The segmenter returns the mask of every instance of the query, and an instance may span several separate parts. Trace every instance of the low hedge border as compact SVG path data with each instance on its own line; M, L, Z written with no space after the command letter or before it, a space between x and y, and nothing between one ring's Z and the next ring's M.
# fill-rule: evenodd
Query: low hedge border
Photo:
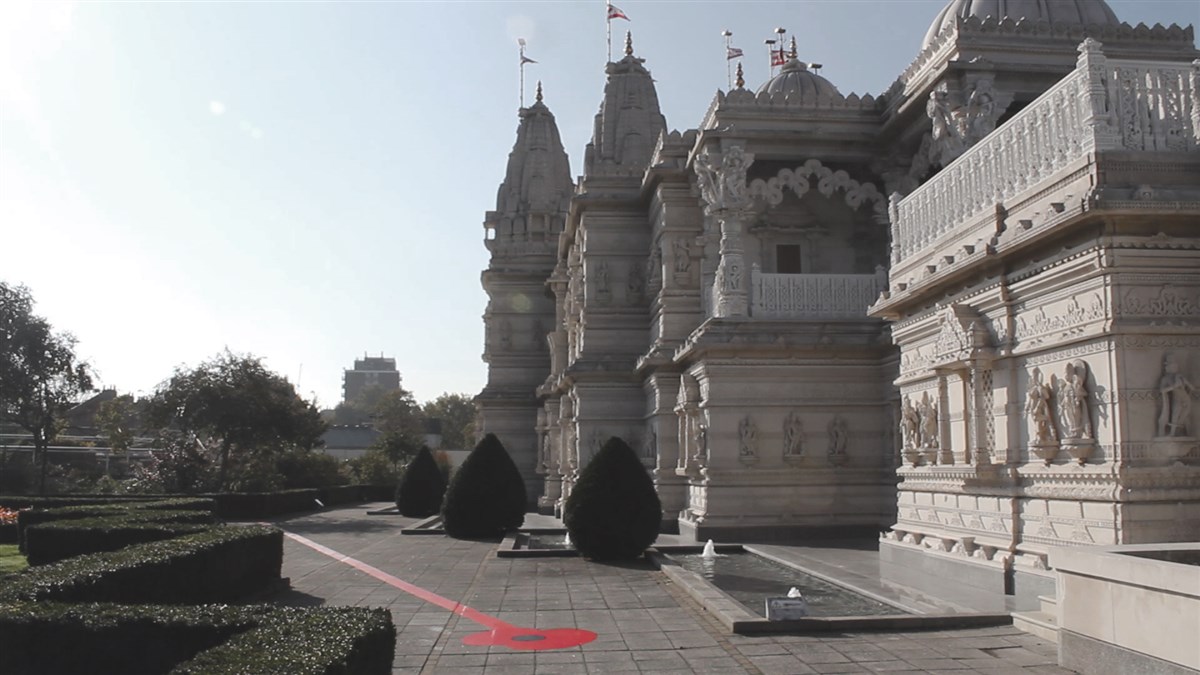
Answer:
M212 508L221 518L249 520L314 510L320 507L315 503L318 499L326 506L376 501L393 501L396 487L392 485L343 485L312 489L300 489L266 493L206 493L185 499L210 500L216 505ZM43 497L18 495L0 496L0 507L20 510L71 507L137 505L181 499L177 495L88 495Z
M86 672L161 673L196 675L237 672L263 674L383 675L391 672L396 633L387 609L350 608L279 608L261 605L243 606L210 605L181 607L107 604L0 603L0 635L4 636L5 648L0 651L0 672L41 673Z
M25 531L25 554L30 565L44 565L80 555L109 551L115 551L130 545L162 540L202 532L215 523L216 517L209 511L174 511L134 510L121 515L47 522L27 527Z
M0 601L122 602L132 603L179 604L234 601L259 591L280 579L282 564L282 532L273 526L213 526L202 532L172 539L134 545L118 551L82 555L52 564L29 568L6 579L0 591Z
M124 515L140 511L200 511L212 514L217 510L217 503L214 499L198 498L181 498L139 502L124 501L112 503L63 506L48 508L40 508L36 507L20 511L18 515L18 539L22 552L26 552L25 543L25 529L34 525L52 522Z

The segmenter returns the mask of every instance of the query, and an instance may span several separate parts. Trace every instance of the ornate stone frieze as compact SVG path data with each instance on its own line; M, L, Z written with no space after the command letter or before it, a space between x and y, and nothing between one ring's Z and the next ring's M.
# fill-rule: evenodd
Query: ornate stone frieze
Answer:
M783 169L770 179L755 179L749 183L749 196L770 206L776 206L781 203L786 190L792 191L799 197L804 197L812 187L812 179L817 178L817 191L825 197L832 197L835 191L843 191L845 203L853 209L857 209L864 203L870 203L874 212L881 217L887 216L888 199L871 183L861 183L851 178L847 172L840 170L835 171L825 166L817 159L809 159L804 164L793 169Z
M1038 354L1030 356L1025 359L1025 364L1030 367L1062 362L1064 360L1099 353L1106 352L1109 348L1109 343L1105 341L1096 341Z
M984 322L975 311L965 304L955 303L948 306L942 311L939 322L939 330L936 340L935 365L957 362L965 362L990 356L991 339Z
M1045 305L1030 313L1024 313L1018 317L1014 333L1015 342L1020 346L1036 346L1054 339L1061 339L1082 333L1085 324L1104 318L1105 314L1104 304L1099 293L1093 293L1085 299L1086 305L1082 305L1076 297L1072 296L1064 307L1054 309L1049 313Z
M1193 323L1200 320L1200 288L1190 287L1181 288L1170 284L1164 284L1156 289L1152 288L1131 288L1122 295L1120 310L1123 316L1138 317L1150 317L1154 319L1178 319L1178 322L1166 321L1166 323ZM1161 323L1159 320L1151 323Z

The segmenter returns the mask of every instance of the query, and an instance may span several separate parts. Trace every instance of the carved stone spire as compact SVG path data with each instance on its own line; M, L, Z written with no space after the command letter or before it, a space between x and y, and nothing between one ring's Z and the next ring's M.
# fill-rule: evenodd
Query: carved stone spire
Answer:
M735 83L738 89L743 89L745 84L743 69L740 59L736 68L736 79Z
M650 73L644 66L644 60L633 56L632 37L627 33L625 57L617 62L607 64L606 71L608 76L603 100L595 120L592 139L585 150L584 175L638 173L646 168L658 138L667 126L661 113L656 90Z
M510 242L536 242L552 253L557 234L562 231L567 206L573 187L568 159L562 144L554 116L543 102L542 86L539 81L535 104L521 110L517 138L509 158L505 178L498 190L496 210L488 214L486 225L491 231L488 244L494 257L506 255ZM512 253L517 256L520 251L533 252L526 246L513 248Z

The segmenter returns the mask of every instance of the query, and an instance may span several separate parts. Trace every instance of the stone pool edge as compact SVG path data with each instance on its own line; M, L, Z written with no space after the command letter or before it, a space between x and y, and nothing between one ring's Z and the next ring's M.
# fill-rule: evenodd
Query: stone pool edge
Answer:
M700 575L685 569L659 552L653 551L646 554L672 582L676 584L718 620L727 631L738 634L821 633L834 632L934 630L997 626L1012 624L1011 613L916 614L872 616L816 617L784 621L770 621L749 611L739 602L707 581ZM819 575L813 575L843 587L844 585ZM884 603L895 607L894 602Z

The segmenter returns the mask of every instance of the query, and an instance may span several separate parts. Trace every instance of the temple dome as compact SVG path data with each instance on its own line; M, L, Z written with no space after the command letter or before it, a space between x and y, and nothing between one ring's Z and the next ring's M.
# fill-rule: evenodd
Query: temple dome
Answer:
M1120 22L1105 0L952 0L937 16L929 28L923 43L923 49L928 47L939 33L959 19L973 18L980 19L991 17L998 20L1006 17L1014 21L1021 20L1043 21L1052 24L1061 24L1081 26L1096 25L1119 26Z
M782 67L780 72L757 89L757 94L797 94L805 98L814 98L824 96L835 97L840 96L840 92L829 80L809 70L807 65L792 57Z

